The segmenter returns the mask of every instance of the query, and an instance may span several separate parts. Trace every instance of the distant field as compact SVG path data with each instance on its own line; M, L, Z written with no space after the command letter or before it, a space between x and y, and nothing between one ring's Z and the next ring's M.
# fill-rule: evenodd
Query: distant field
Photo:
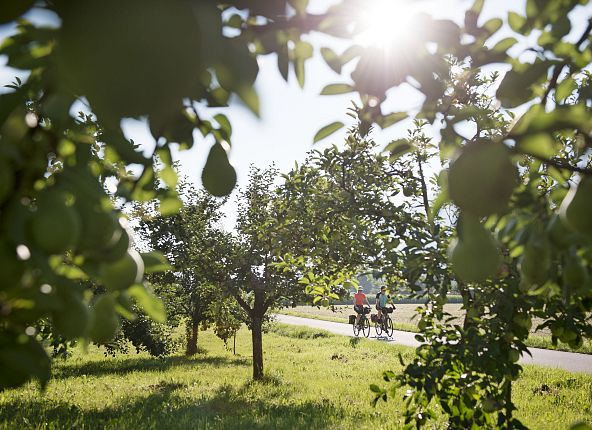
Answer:
M330 321L348 323L348 315L353 314L352 306L348 305L337 305L332 308L319 308L312 306L298 306L294 308L286 308L278 312L287 315L306 317ZM395 310L391 315L395 328L399 330L410 331L418 331L416 314L415 309L420 305L414 304L397 304ZM540 320L534 319L531 334L527 342L528 346L551 349L557 349L567 351L573 351L568 345L560 343L555 348L551 343L550 331L546 330L536 331L537 324L540 324ZM447 304L444 308L451 316L455 317L460 325L464 316L464 312L461 308L463 304ZM592 354L592 342L585 339L583 347L575 351L581 353ZM373 308L373 314L377 311Z
M387 403L380 402L375 409L370 404L372 396L368 386L373 383L383 385L381 375L384 370L402 371L397 352L408 362L415 352L412 348L361 339L355 342L346 337L332 335L324 331L273 324L263 339L266 379L260 383L251 381L250 333L243 328L237 336L237 356L224 349L222 342L209 331L200 333L200 353L191 358L176 356L159 359L133 353L119 354L114 358L106 357L95 347L90 347L88 355L79 351L69 360L56 362L51 380L45 392L40 392L34 384L0 393L0 429L258 429L382 429L402 429L403 389ZM592 376L526 365L524 374L513 386L513 397L518 409L514 414L532 429L565 430L571 423L581 420L592 422ZM445 429L444 417L440 417L425 429ZM438 412L438 405L431 404L432 409Z

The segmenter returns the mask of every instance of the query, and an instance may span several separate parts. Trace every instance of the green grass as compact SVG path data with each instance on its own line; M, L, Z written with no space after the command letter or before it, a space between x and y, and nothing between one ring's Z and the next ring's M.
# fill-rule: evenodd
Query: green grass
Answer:
M330 308L319 308L312 306L298 306L294 308L286 308L278 311L278 313L295 316L344 323L348 323L348 315L353 313L352 307L348 305L336 305L333 310ZM565 351L592 354L592 341L588 340L584 340L583 346L578 349L573 349L566 344L559 342L557 346L552 345L550 332L546 330L540 331L535 331L537 323L536 320L533 325L533 330L526 342L526 345L532 347ZM416 315L415 310L418 304L397 304L395 310L391 315L394 328L398 330L414 332L418 332ZM459 324L464 314L461 304L446 304L445 310L457 319Z
M100 350L91 347L87 355L77 351L71 360L55 363L52 379L44 393L39 392L35 384L0 393L0 429L98 429L184 429L188 428L215 429L400 429L403 404L400 396L375 408L370 405L372 395L368 388L371 383L380 383L382 370L401 371L397 353L409 360L415 352L412 348L333 335L323 331L282 325L278 325L264 335L265 381L251 381L250 333L243 328L237 336L237 356L224 349L222 342L210 332L200 333L201 352L192 358L177 356L161 359L133 353L106 358ZM581 420L592 422L592 376L528 366L513 391L519 408L517 415L533 429L565 429L569 423ZM431 428L443 428L444 423L441 417Z

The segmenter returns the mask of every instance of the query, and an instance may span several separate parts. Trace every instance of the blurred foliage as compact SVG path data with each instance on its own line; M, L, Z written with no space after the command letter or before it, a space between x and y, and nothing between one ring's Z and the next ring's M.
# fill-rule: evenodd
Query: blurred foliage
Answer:
M517 361L532 316L542 318L556 340L576 347L592 335L589 313L592 309L592 174L590 105L592 97L590 34L592 21L576 26L587 0L526 1L524 12L485 20L480 16L486 0L476 0L461 23L433 18L424 12L410 18L410 27L420 29L409 41L385 49L359 46L352 40L362 31L359 0L341 0L322 13L309 13L307 1L230 0L222 3L174 0L74 2L56 1L25 2L2 10L0 23L18 22L16 33L5 40L0 49L9 66L28 72L26 80L16 79L0 97L0 325L0 388L18 386L35 376L44 386L49 377L49 359L36 337L36 322L51 319L52 331L68 340L82 336L105 341L112 337L131 297L155 318L164 318L162 308L142 286L143 273L168 267L156 253L142 257L130 247L119 204L157 199L161 215L175 214L180 207L169 144L192 147L194 129L213 142L201 179L213 196L231 191L237 178L227 156L233 127L223 114L210 115L210 107L226 106L233 95L257 115L260 105L253 84L258 74L257 56L275 53L279 72L287 80L292 72L301 87L305 82L305 63L316 51L302 35L317 31L352 42L342 54L321 46L320 55L338 75L351 70L349 82L329 83L322 94L358 93L361 104L355 110L356 127L348 136L349 153L330 149L286 177L293 189L272 187L275 174L253 171L250 184L242 194L243 205L224 286L244 309L253 330L255 377L262 377L261 319L272 305L311 293L324 305L350 287L349 280L362 265L382 272L392 282L405 279L413 293L427 299L421 312L424 344L400 377L386 373L385 378L408 386L407 428L428 424L432 399L449 415L450 428L522 427L512 414L511 383L521 373ZM339 187L340 164L369 152L366 136L375 124L384 129L407 117L407 113L383 111L389 89L405 83L423 96L414 133L387 146L392 165L354 160L364 188ZM124 136L119 123L125 117L146 118L157 144L144 152ZM447 291L454 286L462 295L468 315L463 327L451 327L440 309ZM42 8L55 16L55 27L40 26L21 18L30 8ZM428 159L437 155L444 170L433 182L422 171ZM109 292L94 301L80 282L91 277ZM322 211L308 205L294 209L289 193L309 197ZM315 134L316 142L345 126L335 120ZM509 69L505 75L484 76L479 70L502 64ZM400 188L414 209L385 198ZM440 135L432 143L420 129L433 125ZM387 390L373 385L376 399L387 398ZM72 115L83 102L91 113ZM153 161L157 157L163 165L158 176ZM127 170L131 163L139 167L136 175ZM116 191L110 194L104 188L108 181ZM449 246L451 266L444 259ZM456 234L444 226L456 225ZM469 124L475 134L465 135Z

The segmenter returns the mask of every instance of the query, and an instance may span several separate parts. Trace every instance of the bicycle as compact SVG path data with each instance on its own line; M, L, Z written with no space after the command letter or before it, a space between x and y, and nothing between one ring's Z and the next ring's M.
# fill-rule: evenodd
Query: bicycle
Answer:
M371 312L371 310L368 306L363 308L363 313L360 314L359 322L356 324L354 320L353 326L353 330L354 336L358 337L361 331L365 337L369 337L370 331L370 322L367 316L365 316Z
M392 337L394 330L393 323L391 319L389 314L393 312L394 308L390 307L386 307L382 309L382 319L375 321L375 327L376 335L379 336L384 332L388 337Z

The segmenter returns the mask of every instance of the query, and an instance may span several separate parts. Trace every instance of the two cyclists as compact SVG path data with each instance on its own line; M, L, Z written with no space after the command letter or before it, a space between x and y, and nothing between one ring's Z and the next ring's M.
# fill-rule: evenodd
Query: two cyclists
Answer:
M378 312L378 317L376 321L376 327L377 335L381 334L383 330L390 336L392 336L393 329L392 322L388 316L388 313L392 312L392 309L386 305L390 302L390 297L387 293L384 285L376 296L376 308ZM369 326L368 321L364 321L364 324L361 324L362 314L366 320L368 319L364 316L370 312L370 305L366 296L363 292L363 287L359 286L354 297L354 310L356 313L355 321L353 325L354 329L354 334L357 336L362 329L366 338L369 333ZM368 307L364 309L364 304L368 305ZM368 324L367 331L364 330Z

